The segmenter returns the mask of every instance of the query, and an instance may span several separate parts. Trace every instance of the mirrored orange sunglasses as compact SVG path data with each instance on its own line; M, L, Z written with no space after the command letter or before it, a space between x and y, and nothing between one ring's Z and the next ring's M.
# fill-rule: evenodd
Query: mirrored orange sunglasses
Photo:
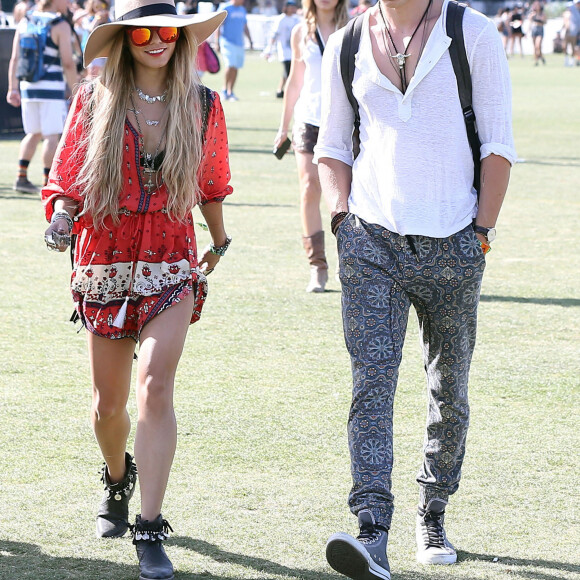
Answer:
M179 36L179 29L176 27L128 27L128 35L133 45L138 47L142 47L150 44L153 31L155 31L162 42L168 44L175 43Z

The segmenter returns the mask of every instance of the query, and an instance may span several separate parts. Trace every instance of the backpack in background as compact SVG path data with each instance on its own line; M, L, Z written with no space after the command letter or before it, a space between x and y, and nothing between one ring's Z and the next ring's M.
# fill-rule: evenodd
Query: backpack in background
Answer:
M46 72L46 68L44 64L44 51L52 22L37 16L31 11L26 14L27 27L25 32L20 33L19 46L19 59L17 65L16 75L19 80L31 82L36 82L42 79Z

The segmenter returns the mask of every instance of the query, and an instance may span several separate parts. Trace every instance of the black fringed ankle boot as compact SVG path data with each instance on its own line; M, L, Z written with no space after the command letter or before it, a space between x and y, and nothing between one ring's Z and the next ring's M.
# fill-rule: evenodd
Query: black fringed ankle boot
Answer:
M126 470L124 479L120 482L113 484L109 482L108 472L106 464L103 466L101 479L104 484L105 493L98 510L96 526L96 533L97 537L121 537L126 533L129 528L128 515L128 508L129 502L134 493L137 479L137 468L133 460L132 456L126 453L125 459L126 463Z
M157 518L151 521L141 519L141 515L137 515L135 525L130 527L139 562L140 570L139 580L174 580L173 566L164 549L162 542L168 538L169 530L173 531L169 523L160 514Z

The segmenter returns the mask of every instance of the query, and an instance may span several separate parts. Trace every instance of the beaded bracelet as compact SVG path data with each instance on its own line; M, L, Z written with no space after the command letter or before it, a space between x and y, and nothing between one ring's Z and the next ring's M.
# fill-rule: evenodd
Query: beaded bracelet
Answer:
M348 214L348 212L342 211L344 212L339 212L332 217L331 222L331 231L333 235L336 235L336 232L339 226Z
M484 255L491 251L491 247L490 245L483 242L479 241L480 244Z
M73 221L67 211L61 210L62 211L57 211L53 213L51 220L51 224L55 222L58 219L65 219L69 228L69 232L72 231L73 227Z
M210 244L209 251L213 254L221 256L225 255L226 252L232 240L232 238L228 236L226 237L226 241L222 246L216 247L213 243L213 242Z

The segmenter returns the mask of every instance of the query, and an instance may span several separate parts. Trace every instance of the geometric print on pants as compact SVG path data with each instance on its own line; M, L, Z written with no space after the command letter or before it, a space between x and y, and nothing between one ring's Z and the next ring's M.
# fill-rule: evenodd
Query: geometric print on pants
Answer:
M348 437L353 484L349 497L350 510L356 515L363 509L371 510L377 522L389 528L394 510L391 477L393 462L393 404L410 306L417 311L427 382L428 408L423 464L417 477L420 488L420 503L425 504L435 496L445 500L458 489L469 421L468 375L476 337L477 311L485 262L484 254L471 224L455 234L445 238L434 238L420 235L404 236L392 232L377 224L370 224L349 213L340 225L337 234L340 276L342 287L342 311L345 342L351 358L353 385L352 401L348 421Z

